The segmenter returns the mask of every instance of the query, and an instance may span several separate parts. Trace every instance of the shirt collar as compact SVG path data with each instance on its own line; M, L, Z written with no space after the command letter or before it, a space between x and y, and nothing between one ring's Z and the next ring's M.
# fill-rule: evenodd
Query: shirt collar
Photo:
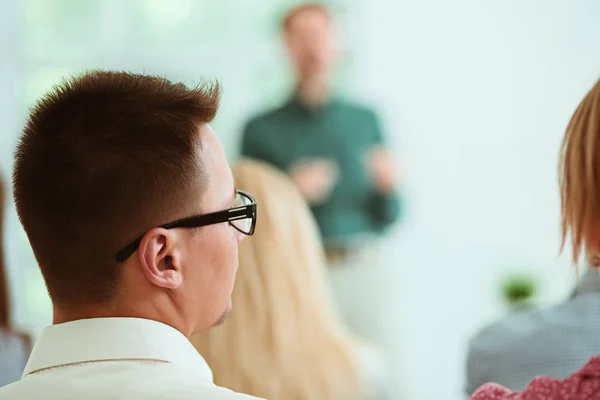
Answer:
M47 368L93 361L126 360L152 360L182 365L192 371L197 371L201 378L212 381L212 373L206 362L184 335L177 330L160 322L137 318L94 318L74 321L50 326L44 329L36 343L22 376L31 374Z
M297 92L295 90L290 97L287 103L288 106L300 111L302 113L309 116L319 116L327 112L333 108L337 104L337 100L333 97L331 97L322 104L317 106L313 106L309 105L302 101Z

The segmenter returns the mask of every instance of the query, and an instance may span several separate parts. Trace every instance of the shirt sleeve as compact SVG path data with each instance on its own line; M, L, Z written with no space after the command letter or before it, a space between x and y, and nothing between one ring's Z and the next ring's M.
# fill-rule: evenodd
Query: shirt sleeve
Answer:
M369 210L371 215L379 229L384 229L397 220L401 214L401 200L397 192L384 193L374 188L369 205ZM384 136L381 130L379 119L375 113L369 111L369 117L371 126L372 138L372 147L385 146Z
M382 193L376 190L371 194L371 198L368 206L370 214L377 226L378 230L382 230L386 228L398 219L401 213L401 203L398 194L394 192L390 193Z

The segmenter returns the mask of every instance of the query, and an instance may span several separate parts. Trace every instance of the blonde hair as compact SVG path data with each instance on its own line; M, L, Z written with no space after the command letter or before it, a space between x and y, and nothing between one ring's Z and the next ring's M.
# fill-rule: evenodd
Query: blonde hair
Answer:
M239 269L232 297L233 309L230 316L223 325L194 336L192 342L212 368L216 384L237 391L272 400L349 400L361 397L355 342L339 323L327 293L324 257L316 225L304 200L295 187L284 174L260 162L247 160L239 163L233 169L237 187L254 195L258 203L258 221L255 235L241 243L239 253Z
M562 247L570 233L573 253L573 260L577 264L582 253L588 256L600 250L600 79L580 103L569 122L561 148L560 167L560 181L562 224Z

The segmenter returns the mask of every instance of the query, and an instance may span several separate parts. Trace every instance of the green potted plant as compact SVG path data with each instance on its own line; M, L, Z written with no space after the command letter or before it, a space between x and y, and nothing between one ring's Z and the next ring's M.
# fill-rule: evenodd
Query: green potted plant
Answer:
M513 275L504 280L502 288L503 297L506 303L513 309L520 309L532 306L532 300L536 292L536 284L535 279L530 276L524 275Z

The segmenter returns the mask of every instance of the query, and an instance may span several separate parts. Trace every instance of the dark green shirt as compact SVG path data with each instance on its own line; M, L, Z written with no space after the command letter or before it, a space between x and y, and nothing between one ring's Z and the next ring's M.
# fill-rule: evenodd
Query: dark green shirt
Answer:
M340 170L339 179L330 196L325 203L311 207L325 241L338 244L344 244L358 236L380 232L398 217L400 209L399 199L395 193L382 193L375 187L366 165L369 150L382 143L382 136L376 115L370 110L337 99L320 108L310 108L294 98L282 107L252 119L245 127L242 144L242 155L266 161L286 171L296 163L308 158L327 158L337 163Z

